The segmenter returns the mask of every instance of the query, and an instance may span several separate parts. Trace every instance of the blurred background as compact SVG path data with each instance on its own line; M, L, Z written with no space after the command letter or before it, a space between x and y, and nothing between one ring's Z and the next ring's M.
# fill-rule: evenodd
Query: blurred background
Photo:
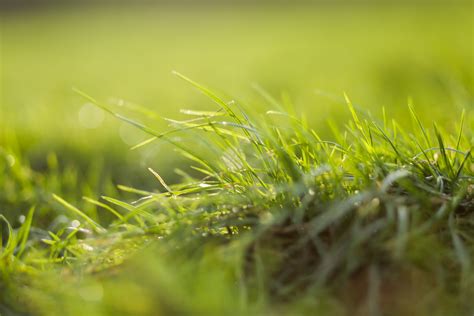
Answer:
M473 71L473 7L471 1L258 1L61 1L1 1L1 79L0 146L13 148L39 173L55 164L74 167L78 176L94 167L103 177L112 176L113 182L144 187L155 181L145 170L149 165L173 182L173 167L182 163L166 144L159 143L134 151L128 149L148 137L133 128L103 113L72 90L74 86L97 99L120 109L127 104L139 104L163 117L182 118L179 108L213 109L213 104L170 72L176 70L212 89L227 100L237 99L241 105L263 112L272 108L254 88L257 84L279 101L283 95L320 132L329 137L326 119L333 118L344 124L347 113L342 96L345 91L357 105L379 116L384 105L388 116L408 123L407 102L410 97L426 123L436 120L447 128L454 128L454 119L459 118L462 108L472 111L474 90ZM166 121L152 123L159 132L167 130Z

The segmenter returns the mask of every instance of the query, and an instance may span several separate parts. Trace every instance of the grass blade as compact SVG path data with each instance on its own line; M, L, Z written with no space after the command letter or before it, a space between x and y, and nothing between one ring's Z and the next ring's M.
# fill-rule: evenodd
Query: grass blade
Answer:
M101 225L97 223L83 212L63 199L57 195L53 193L53 198L67 209L69 210L86 221L97 233L101 233L105 232L105 230Z

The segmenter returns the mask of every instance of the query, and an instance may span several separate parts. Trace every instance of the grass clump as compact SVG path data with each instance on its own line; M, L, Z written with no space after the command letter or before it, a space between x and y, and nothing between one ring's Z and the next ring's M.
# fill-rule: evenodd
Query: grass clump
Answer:
M137 195L132 203L108 197L85 200L115 217L109 224L102 224L58 195L53 197L75 221L39 240L27 235L34 223L32 210L23 225L15 231L2 216L8 228L1 254L3 309L21 308L18 303L26 298L25 310L31 312L37 309L42 313L141 314L222 314L289 314L315 312L332 315L469 314L473 312L474 279L472 275L472 261L474 257L474 173L472 119L469 112L464 113L455 132L445 131L436 125L425 127L411 105L408 110L416 128L410 132L385 117L379 120L356 109L346 96L352 119L341 131L333 126L333 139L325 140L302 119L282 109L278 102L263 94L276 108L262 116L246 112L235 102L228 102L183 75L177 74L212 100L217 106L215 111L183 111L193 118L179 121L167 119L173 129L164 133L122 115L113 108L82 93L89 101L149 134L150 139L134 147L150 146L157 140L170 142L191 162L191 168L176 171L182 181L170 185L154 169L149 170L157 180L160 191L119 187L123 191ZM118 297L125 293L131 297L125 302ZM191 142L186 142L182 135L190 135Z

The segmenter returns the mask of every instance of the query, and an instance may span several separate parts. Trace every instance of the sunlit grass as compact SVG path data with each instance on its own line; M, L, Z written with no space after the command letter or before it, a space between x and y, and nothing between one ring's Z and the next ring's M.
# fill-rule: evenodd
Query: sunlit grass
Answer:
M425 126L412 105L406 107L414 127L408 130L382 112L380 117L360 110L345 96L350 121L341 129L332 124L333 136L325 139L287 104L258 89L274 109L262 114L236 101L225 99L183 75L175 74L209 98L214 110L184 110L189 119L177 120L148 115L149 120L164 120L171 128L164 133L121 113L122 108L113 106L78 91L86 100L149 135L150 139L134 147L136 151L163 141L170 143L188 160L189 168L175 171L180 181L172 185L156 170L149 168L150 176L156 180L156 189L116 187L129 197L118 199L116 194L98 199L93 195L79 203L91 208L80 208L63 198L60 184L48 186L49 182L66 183L67 173L52 173L44 179L34 174L14 152L4 152L1 160L3 192L12 185L31 192L28 199L20 195L11 203L38 204L43 215L32 207L19 225L13 225L2 215L2 231L0 307L6 312L13 310L47 314L172 314L294 314L303 313L377 315L415 314L420 315L467 315L473 311L474 280L472 276L474 208L474 160L472 156L474 118L470 107L461 112L455 125ZM44 225L50 208L66 216L54 226ZM49 168L55 169L55 163L52 155ZM137 115L145 113L136 108Z
M474 158L472 5L455 2L420 4L393 5L257 6L137 6L45 7L34 10L6 10L1 12L0 185L0 315L247 315L474 315L474 276Z

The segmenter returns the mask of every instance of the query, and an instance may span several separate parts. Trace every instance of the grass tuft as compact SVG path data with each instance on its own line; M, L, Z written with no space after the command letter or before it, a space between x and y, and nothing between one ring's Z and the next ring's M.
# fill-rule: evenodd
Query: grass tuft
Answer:
M176 172L182 179L169 185L152 167L148 169L166 191L118 186L119 190L135 197L132 201L104 195L101 201L85 197L85 202L105 210L113 218L103 224L91 218L100 218L92 211L82 211L56 194L52 198L85 223L47 230L47 234L34 234L33 208L31 208L17 234L4 216L0 217L6 224L8 233L1 257L2 262L16 251L17 259L33 269L48 271L59 269L62 275L71 275L59 290L49 286L45 292L62 298L52 311L66 310L113 313L113 303L135 311L141 306L144 313L196 313L219 314L238 310L240 314L286 311L290 314L305 306L329 315L351 313L356 315L401 314L427 314L434 309L441 313L464 314L473 312L470 295L474 293L474 280L471 276L474 253L474 163L472 155L472 130L461 128L470 118L463 112L458 133L450 133L434 124L432 129L424 128L411 103L408 107L417 129L406 130L393 120L391 129L384 110L383 123L355 108L346 94L345 98L352 119L343 130L333 127L334 135L326 140L294 113L288 115L280 108L268 111L265 115L249 115L237 102L227 102L206 88L179 73L174 74L199 90L219 107L214 111L183 111L193 119L180 121L167 119L172 129L161 133L113 110L81 92L77 92L112 115L146 133L152 137L132 148L141 149L159 140L173 144L189 162L189 169ZM53 305L41 304L41 288L32 282L26 296L46 312ZM121 293L127 287L132 298L143 300L140 306L108 299ZM19 291L24 281L12 280L10 275L8 284L10 290ZM175 135L191 135L192 141L176 140ZM274 104L280 103L264 91L264 96ZM159 290L162 284L169 286L169 294ZM43 280L47 275L41 272L36 280ZM216 286L216 290L208 289L209 282ZM184 303L175 297L189 297ZM87 234L89 228L99 234Z

